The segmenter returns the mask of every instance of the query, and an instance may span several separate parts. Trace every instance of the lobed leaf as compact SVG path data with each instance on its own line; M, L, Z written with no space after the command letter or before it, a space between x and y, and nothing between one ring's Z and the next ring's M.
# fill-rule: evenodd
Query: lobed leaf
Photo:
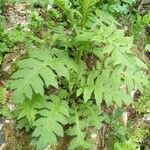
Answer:
M64 64L63 62L63 58L62 61L60 57L52 56L48 50L44 50L34 49L29 51L29 58L22 60L19 61L18 64L19 69L11 76L10 86L11 90L14 90L13 95L13 101L16 103L21 103L27 98L31 99L33 94L37 94L44 95L44 86L48 87L49 85L56 87L54 88L58 88L58 83L57 78L62 76L69 80L69 70L73 68L70 67L74 67L73 70L75 68L72 62L68 60L69 65L66 65L66 61Z
M48 106L47 104L47 109L40 110L38 113L41 117L34 122L35 129L32 135L36 139L35 141L36 147L37 145L37 150L41 150L47 147L47 145L55 145L57 142L57 137L55 136L59 136L63 137L64 136L63 125L67 124L68 120L69 112L69 108L67 102L60 99L59 98L59 97L53 95L53 96L50 97L51 101L51 103L50 101Z

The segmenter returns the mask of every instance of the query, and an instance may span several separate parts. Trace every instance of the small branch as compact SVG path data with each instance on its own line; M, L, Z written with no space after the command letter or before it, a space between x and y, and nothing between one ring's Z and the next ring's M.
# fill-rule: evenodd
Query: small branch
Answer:
M140 11L145 0L142 0L142 1L139 6L138 9L138 11Z

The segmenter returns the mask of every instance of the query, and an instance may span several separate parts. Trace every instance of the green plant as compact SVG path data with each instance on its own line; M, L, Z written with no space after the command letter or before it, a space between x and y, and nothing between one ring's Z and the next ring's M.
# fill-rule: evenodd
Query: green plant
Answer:
M79 105L76 106L75 102L73 105L73 109L72 107L70 110L69 124L71 124L71 128L70 126L68 130L67 129L67 134L74 137L71 141L70 144L69 149L75 149L79 147L81 147L85 149L89 148L93 143L87 138L87 137L89 133L88 131L84 131L88 128L93 128L93 127L98 130L99 129L101 128L103 119L101 115L100 117L100 109L94 104L91 101L87 103L80 102Z
M150 96L148 92L145 92L143 96L139 99L139 101L134 102L133 105L134 109L139 113L141 114L144 113L148 113L149 109L150 101L149 102Z
M147 135L149 133L147 127L146 129L146 124L144 123L143 122L140 126L134 129L128 133L128 140L124 140L120 141L120 140L116 142L115 143L113 147L113 150L124 150L128 149L133 150L140 150L141 146L140 148L140 145L143 140Z
M140 148L139 144L138 144L131 139L127 140L129 141L120 142L116 142L114 145L114 150L127 150L125 149L132 150L140 150Z
M12 77L12 81L10 82L10 86L12 90L15 89L13 96L13 100L16 102L18 101L19 103L24 101L26 97L30 99L32 98L33 93L44 95L44 85L45 83L46 87L50 86L50 85L56 88L58 88L57 76L56 75L53 71L54 70L57 74L60 77L64 77L69 80L69 69L72 69L67 67L73 67L72 61L69 62L70 58L64 55L61 58L59 54L55 56L54 54L51 54L51 51L38 49L32 49L30 52L29 57L31 57L20 61L19 61L18 65L20 69L15 73L14 73ZM65 61L67 58L67 63Z
M8 107L4 105L2 105L0 109L0 116L2 116L6 118L10 118L8 119L12 118L12 115Z
M32 135L34 137L38 140L36 141L37 147L37 149L41 150L41 149L45 148L45 146L49 144L53 145L56 144L57 140L56 135L59 136L63 137L64 135L63 126L61 125L64 125L68 123L69 112L69 108L67 102L60 99L56 96L51 96L51 103L50 101L45 110L45 107L44 109L39 111L38 114L43 117L41 117L34 122L35 123L32 125L36 127ZM44 125L43 123L44 121Z
M0 64L1 64L3 56L3 54L9 51L9 48L7 44L3 38L0 40ZM3 37L4 37L4 35L5 29L2 27L1 26L4 26L2 25L3 19L3 18L0 18L1 24L0 22L0 28L1 28L0 31L0 36ZM0 16L1 17L1 14Z
M33 142L39 150L42 150L49 145L56 145L59 137L63 137L65 133L71 137L69 149L89 149L91 146L89 128L93 128L98 131L102 125L103 117L101 117L101 111L100 107L103 102L108 106L116 105L120 106L131 103L132 99L130 93L133 89L138 88L142 93L148 86L147 76L143 72L148 69L145 64L136 57L132 51L133 37L126 37L118 22L107 12L98 8L99 0L85 0L83 1L79 0L73 1L55 0L51 2L52 8L46 11L43 18L36 10L31 15L29 27L31 32L24 32L20 26L17 27L8 34L9 43L13 46L19 42L23 43L27 53L24 59L18 61L16 72L13 73L9 82L9 89L13 91L12 99L17 108L15 114L18 124L18 128L25 128L32 132ZM114 131L116 131L116 136L125 135L123 130L119 124L115 129L115 121L110 122ZM32 1L31 5L36 1Z
M6 96L6 87L0 87L0 116L7 117L7 118L11 118L12 116L11 112L10 111L8 106L6 106L6 99L7 101Z
M135 2L135 0L107 0L105 3L105 0L102 4L102 8L110 12L111 13L112 13L116 16L122 15L122 16L128 13L130 9Z
M137 18L137 20L134 26L133 27L132 32L137 36L139 34L141 33L139 32L143 32L141 31L145 29L145 27L149 27L150 21L150 10L148 13L143 16L138 15Z

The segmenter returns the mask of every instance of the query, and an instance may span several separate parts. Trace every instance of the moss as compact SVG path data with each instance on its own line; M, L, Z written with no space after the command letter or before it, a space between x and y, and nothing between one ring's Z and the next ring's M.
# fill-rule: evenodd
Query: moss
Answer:
M17 132L15 128L15 124L12 122L8 123L5 123L4 127L3 131L4 129L5 141L5 145L4 150L36 150L30 145L31 141L30 137L24 132Z
M35 149L31 144L31 139L29 135L25 132L20 132L17 136L18 142L17 146L17 150L35 150Z
M16 150L17 141L16 137L16 133L15 132L13 123L6 123L3 130L4 130L5 138L5 146L4 150L11 150L9 149L13 150Z

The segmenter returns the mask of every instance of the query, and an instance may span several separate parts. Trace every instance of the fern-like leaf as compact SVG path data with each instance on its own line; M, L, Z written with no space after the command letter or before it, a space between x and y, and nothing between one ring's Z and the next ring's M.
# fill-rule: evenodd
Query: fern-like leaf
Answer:
M26 97L30 99L32 98L33 92L33 91L37 94L43 95L44 93L44 86L48 87L50 85L55 86L53 87L58 88L57 77L57 75L60 77L62 76L69 80L69 68L66 66L71 66L72 62L70 62L67 65L63 63L61 59L57 57L52 55L48 50L44 50L34 49L28 53L30 58L29 58L19 61L18 64L19 70L16 72L11 76L10 87L12 90L16 90L13 93L13 99L15 103L22 103L25 99ZM65 57L61 56L64 61L66 60ZM55 72L57 73L56 75Z
M125 90L120 88L122 84L120 72L120 68L116 68L116 69L112 71L110 68L106 68L106 70L104 70L103 69L102 74L100 74L96 80L95 84L95 88L94 92L96 101L98 105L102 102L103 98L104 99L107 105L111 105L113 101L120 106L121 106L123 101L126 104L128 104L133 101L132 100L129 94L127 94Z
M88 17L88 15L90 8L100 1L101 0L79 0L80 3L82 7L82 27L84 27L87 19Z
M99 10L99 9L97 10L96 8L95 13L96 14L92 14L92 12L89 16L89 20L87 22L86 26L92 29L94 29L96 26L97 28L104 24L109 25L113 24L120 25L113 17L114 16L112 16L107 12L103 10Z
M36 117L37 113L38 115L38 110L44 108L46 106L47 106L48 103L46 101L43 96L38 95L34 95L32 99L33 100L28 99L24 101L25 102L16 109L19 111L19 114L17 118L19 120L26 118L28 121L30 126L32 126L34 121L35 121Z
M69 108L67 102L60 99L59 98L59 97L53 95L53 96L50 97L51 101L51 103L50 101L48 106L47 104L47 109L44 109L38 112L39 113L41 117L35 121L34 126L36 127L32 135L35 139L35 141L34 141L37 146L37 150L42 150L48 146L49 144L52 145L56 144L57 142L57 137L55 136L59 136L63 137L64 135L64 133L62 125L64 125L68 122L67 118L69 117Z
M104 25L102 22L100 26L95 26L95 32L85 31L76 37L76 43L80 45L87 43L89 43L92 45L86 48L86 52L90 52L95 54L98 58L97 64L99 64L97 71L91 71L88 75L85 84L82 84L78 91L80 91L80 94L83 93L84 101L87 102L93 95L98 105L104 100L109 105L111 105L113 101L121 106L123 101L126 105L132 102L131 96L129 94L135 87L143 91L143 86L148 86L148 81L147 76L143 74L143 69L147 69L146 65L134 55L133 55L131 50L133 42L133 37L124 37L124 31L117 28L115 24L109 25ZM122 85L126 86L129 92L129 93L124 89L121 89ZM98 47L99 44L99 49Z
M96 106L91 102L87 102L89 103L81 103L77 106L73 105L75 106L70 110L70 118L69 123L73 124L73 126L68 129L67 134L73 137L73 138L70 143L69 148L69 149L73 150L77 148L89 149L92 144L93 143L89 141L91 140L87 138L88 132L86 130L87 128L94 127L94 128L97 127L97 129L100 129L101 125L101 120L102 122L100 115L100 111L97 106Z
M95 104L91 101L90 101L86 103L80 103L78 110L79 113L81 113L81 116L82 114L81 119L82 117L83 116L86 121L86 122L90 128L91 127L92 127L98 130L102 127L103 116L102 118L101 114L101 110L100 107Z

